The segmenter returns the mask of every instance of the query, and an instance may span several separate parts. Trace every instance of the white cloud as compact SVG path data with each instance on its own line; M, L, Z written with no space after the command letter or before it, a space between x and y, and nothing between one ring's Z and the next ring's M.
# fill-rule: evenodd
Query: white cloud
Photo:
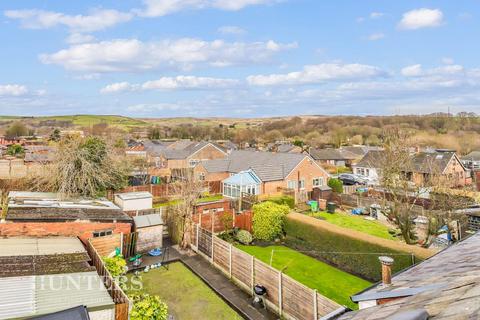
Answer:
M385 34L383 33L372 33L374 34L370 34L367 39L371 41L374 41L379 40L385 38Z
M380 12L373 12L371 13L370 13L369 17L372 19L376 19L380 18L384 16L384 13Z
M421 64L416 64L414 65L408 66L401 69L401 73L403 76L410 77L430 76L449 75L455 75L464 73L464 67L460 65L456 64L451 64L430 69L424 70Z
M86 34L76 33L72 33L66 38L66 42L70 44L78 44L83 43L92 42L96 40L94 36Z
M58 12L33 9L31 10L8 10L4 12L5 16L12 19L20 20L22 26L26 28L35 29L46 29L62 25L67 27L74 32L89 32L101 30L111 27L117 24L131 20L133 16L131 13L125 13L110 9L93 9L89 15L70 15Z
M25 95L29 92L26 86L17 84L6 84L4 85L0 85L0 96L2 97L9 96L13 96L13 97L17 96L21 96Z
M218 31L219 33L224 34L230 34L239 35L247 33L245 32L247 31L241 28L242 27L234 26L223 26L218 29Z
M441 59L442 63L450 65L450 64L454 64L454 59L449 57L444 57Z
M422 28L433 27L437 27L443 24L443 14L441 10L435 9L422 8L409 11L403 14L402 18L398 25L399 29L409 30L413 30Z
M386 73L377 67L368 65L358 64L323 63L325 64L311 65L305 66L302 71L293 72L285 74L257 75L252 75L247 77L248 84L259 86L291 85L310 84L334 80L357 79L377 77L386 75Z
M157 80L149 81L139 84L131 84L127 82L122 82L110 84L101 89L101 93L115 93L127 91L146 90L175 90L182 89L186 90L195 89L199 90L228 88L233 87L239 84L239 81L235 79L213 78L209 77L183 76L178 76L176 77L163 77Z
M240 10L248 6L267 4L276 2L279 0L143 0L145 8L135 10L138 15L149 17L155 17L168 15L177 12L187 10L196 10L212 8L221 10L234 11Z
M285 44L277 43L271 40L266 42L226 42L222 40L215 40L210 42L197 39L183 38L175 40L165 40L157 42L145 42L135 39L122 39L75 45L51 54L43 54L39 57L42 63L59 65L68 70L94 73L117 72L131 72L158 69L174 69L189 70L198 65L205 65L218 67L269 62L275 53L297 47L297 43Z

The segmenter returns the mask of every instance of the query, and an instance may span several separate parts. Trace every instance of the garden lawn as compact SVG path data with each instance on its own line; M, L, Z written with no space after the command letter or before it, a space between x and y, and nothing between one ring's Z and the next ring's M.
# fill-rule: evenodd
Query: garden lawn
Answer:
M312 213L307 214L321 219L338 226L355 230L369 234L378 237L386 239L395 240L399 240L395 237L394 237L388 232L389 228L385 225L377 221L373 221L367 220L362 216L357 216L350 214L342 212L337 212L333 214L328 213L324 211Z
M371 283L304 254L284 246L269 246L265 247L238 245L238 248L254 256L265 263L270 264L271 255L273 249L273 261L272 266L279 270L283 270L284 273L310 288L315 289L321 294L335 301L352 309L356 309L359 307L350 300L350 296L357 293L371 285Z
M234 310L213 291L199 278L180 262L169 264L169 269L162 268L151 270L146 273L141 273L143 281L143 291L154 295L158 295L168 306L169 314L173 315L175 319L189 320L200 319L227 320L243 319Z

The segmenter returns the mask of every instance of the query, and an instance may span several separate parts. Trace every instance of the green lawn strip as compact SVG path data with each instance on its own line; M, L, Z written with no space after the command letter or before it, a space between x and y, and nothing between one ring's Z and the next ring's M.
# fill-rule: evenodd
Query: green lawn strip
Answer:
M176 319L184 319L188 320L205 319L223 320L224 319L243 319L234 310L213 291L199 278L180 262L169 264L169 270L162 268L151 270L146 273L142 273L143 285L143 291L150 294L157 295L168 305L169 311Z
M238 245L238 248L254 256L269 265L273 248L274 252L272 266L288 275L306 286L316 290L321 294L335 301L352 309L356 309L359 307L350 300L350 296L368 287L371 283L306 255L284 246L271 246L265 247Z
M395 240L399 240L395 237L394 237L388 232L389 228L385 225L377 221L366 220L363 216L357 216L350 214L342 212L337 212L333 214L328 213L324 211L319 211L321 212L309 213L312 217L320 218L328 222L338 226L355 230L369 234L378 237L386 239Z
M208 202L221 200L223 197L224 196L220 194L218 195L213 195L205 197L198 199L197 203L203 203ZM172 206L181 202L183 200L179 199L175 199L167 202L157 203L153 204L153 207L156 208L170 206Z

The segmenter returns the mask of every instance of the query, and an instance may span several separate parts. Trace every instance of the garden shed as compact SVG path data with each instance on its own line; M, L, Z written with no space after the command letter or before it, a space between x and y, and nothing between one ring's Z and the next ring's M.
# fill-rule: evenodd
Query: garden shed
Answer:
M114 202L124 211L134 211L152 209L153 201L153 197L151 193L146 191L142 192L131 192L115 194Z
M157 248L161 248L163 243L163 232L164 224L162 218L160 214L151 214L138 216L133 217L135 226L135 231L137 232L136 251L139 252L145 252Z

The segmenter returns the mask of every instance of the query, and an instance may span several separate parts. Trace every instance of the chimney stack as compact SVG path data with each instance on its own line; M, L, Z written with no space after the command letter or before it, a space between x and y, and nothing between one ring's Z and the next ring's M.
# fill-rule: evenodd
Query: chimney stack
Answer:
M380 256L379 259L382 265L382 281L384 286L388 286L391 285L391 266L393 265L394 259L390 257L386 256Z

